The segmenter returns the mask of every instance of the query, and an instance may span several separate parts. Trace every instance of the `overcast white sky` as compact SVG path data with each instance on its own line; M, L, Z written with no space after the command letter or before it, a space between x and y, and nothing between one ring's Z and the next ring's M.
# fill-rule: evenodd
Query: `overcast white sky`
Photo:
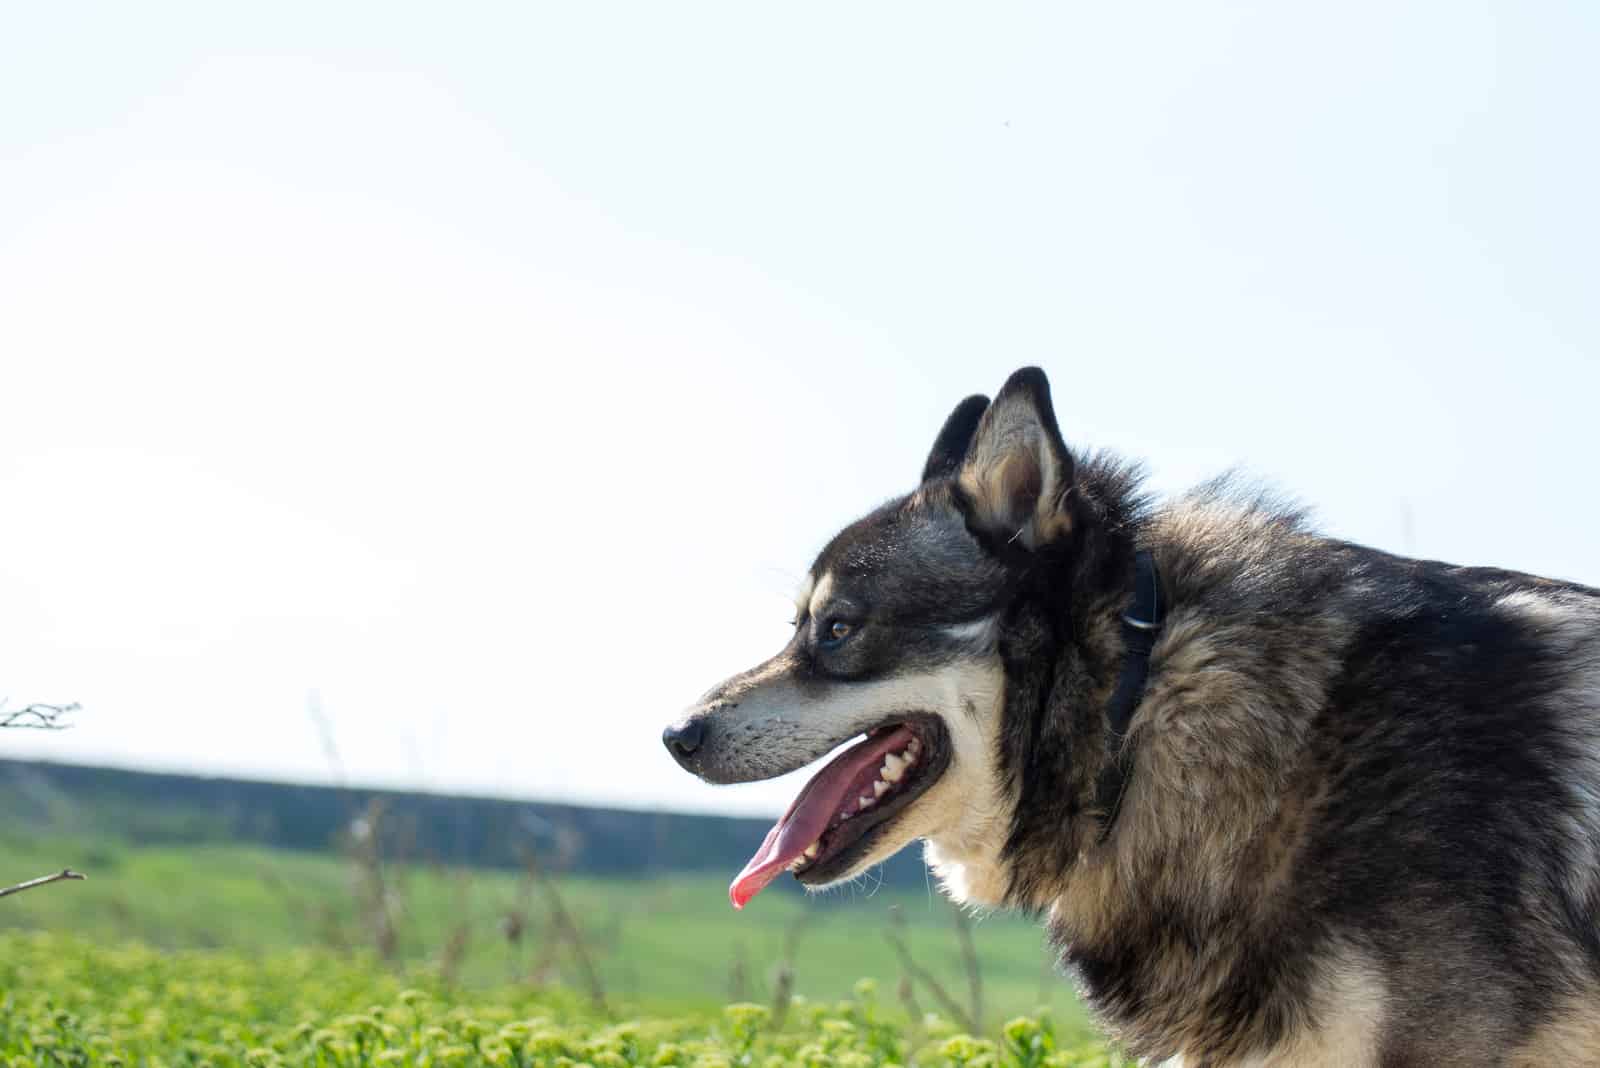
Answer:
M1239 464L1314 505L1329 532L1401 551L1600 582L1594 466L1600 450L1599 210L1600 9L1591 3L1319 5L780 5L12 4L0 44L0 696L84 703L73 732L0 736L0 754L320 780L334 776L305 706L317 690L350 781L732 812L779 810L794 782L713 790L678 771L658 745L659 728L703 689L782 644L793 586L828 533L878 500L909 489L947 408L1029 362L1049 369L1067 437L1145 457L1164 490Z

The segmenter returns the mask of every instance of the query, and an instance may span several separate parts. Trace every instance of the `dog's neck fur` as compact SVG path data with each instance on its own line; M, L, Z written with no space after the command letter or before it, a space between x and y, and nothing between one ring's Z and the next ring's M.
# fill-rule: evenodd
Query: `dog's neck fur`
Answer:
M1122 664L1120 616L1133 585L1133 560L1148 507L1139 489L1140 469L1108 457L1090 457L1078 464L1077 477L1067 497L1071 542L1031 550L977 530L951 482L925 488L967 515L969 529L1006 568L1008 596L997 618L997 653L1005 680L1003 705L996 709L991 765L999 771L994 814L979 825L971 819L928 840L925 857L951 896L962 903L1042 913L1060 891L1077 858L1099 835L1093 805L1105 747L1105 708Z
M1094 847L1107 816L1096 808L1098 778L1110 758L1106 711L1124 655L1120 621L1133 589L1135 556L1149 517L1137 469L1093 456L1080 464L1069 502L1072 535L1069 543L1031 555L1017 583L1019 592L1004 618L998 651L1007 677L1006 702L998 739L998 765L1010 778L1003 785L1016 802L1004 849L1005 905L1040 912L1060 893L1081 856ZM1029 857L1025 867L1010 858Z
M1241 897L1270 897L1286 862L1281 846L1304 812L1279 805L1302 748L1298 734L1316 711L1331 664L1300 661L1289 649L1271 679L1250 677L1231 662L1230 640L1252 648L1264 641L1273 621L1251 605L1231 619L1210 606L1205 623L1185 608L1185 590L1249 563L1216 558L1217 530L1245 522L1267 530L1270 538L1300 539L1297 519L1255 505L1201 496L1149 513L1143 508L1132 473L1114 465L1082 464L1072 545L1055 560L1044 560L1006 619L999 647L1008 682L997 756L1017 804L1001 860L1006 905L1048 914L1052 937L1114 1032L1143 1051L1218 1050L1216 1037L1199 1034L1219 1018L1209 999L1232 981L1231 961L1204 963L1177 947L1253 940L1250 929L1224 930ZM1135 767L1116 822L1102 842L1108 814L1098 808L1097 778L1110 759L1106 710L1124 657L1120 620L1133 590L1135 551L1149 548L1168 585L1169 623L1153 654L1150 684L1134 715L1126 744L1135 748ZM1269 1016L1264 992L1261 1005L1242 1006L1236 1050L1261 1037L1248 1018ZM1255 739L1255 748L1241 752L1241 739Z

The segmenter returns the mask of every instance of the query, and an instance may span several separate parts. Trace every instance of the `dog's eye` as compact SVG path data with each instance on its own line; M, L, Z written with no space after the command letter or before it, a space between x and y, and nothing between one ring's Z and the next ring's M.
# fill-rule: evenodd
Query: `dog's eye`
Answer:
M823 636L821 640L821 644L828 647L837 646L853 634L855 628L853 624L842 620L833 620L823 628Z

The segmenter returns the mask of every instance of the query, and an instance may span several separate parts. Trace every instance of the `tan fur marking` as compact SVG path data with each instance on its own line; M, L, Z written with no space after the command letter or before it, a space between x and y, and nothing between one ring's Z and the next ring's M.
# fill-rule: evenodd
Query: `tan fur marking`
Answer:
M1514 1053L1509 1063L1510 1068L1549 1068L1568 1065L1600 1065L1600 987L1591 987L1582 993L1569 997L1551 1020L1538 1029L1529 1041Z
M970 465L961 471L958 481L959 485L980 515L994 515L1000 511L1001 500L995 490L994 480L988 476L988 472L981 471Z
M807 605L807 613L814 618L826 609L833 594L834 578L831 572L823 575L813 583Z
M816 583L815 576L808 574L795 596L795 617L797 621L805 617L809 610L812 596Z
M1009 535L1031 549L1065 536L1071 530L1071 517L1065 506L1065 496L1070 488L1058 457L1035 410L1027 400L1014 398L999 400L986 413L957 481L978 512L993 526L1016 527ZM1031 506L1024 513L1017 506L1024 501Z
M1162 885L1189 900L1219 902L1239 890L1241 865L1254 850L1258 862L1245 866L1252 877L1296 847L1293 828L1278 822L1281 800L1315 784L1288 785L1298 769L1304 735L1326 679L1338 665L1326 658L1322 641L1303 645L1303 664L1285 664L1283 689L1270 694L1250 676L1247 662L1259 642L1192 615L1174 615L1151 660L1155 678L1130 727L1128 744L1136 749L1137 765L1112 842L1127 879ZM1301 708L1299 714L1285 715L1284 704ZM1179 855L1188 859L1179 866L1169 862ZM1277 827L1279 838L1267 837Z
M1315 996L1316 1027L1298 1032L1289 1042L1273 1050L1244 1057L1236 1063L1238 1068L1366 1068L1377 1066L1386 995L1378 968L1355 953L1345 953L1328 964L1322 983Z

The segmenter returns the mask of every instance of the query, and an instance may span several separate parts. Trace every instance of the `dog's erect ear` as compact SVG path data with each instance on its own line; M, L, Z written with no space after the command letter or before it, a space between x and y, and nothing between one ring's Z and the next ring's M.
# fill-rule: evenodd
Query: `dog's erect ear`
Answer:
M1035 549L1064 537L1072 527L1066 497L1073 484L1074 464L1058 430L1045 373L1037 368L1023 368L1011 376L981 418L959 472L958 485L970 505L970 520L987 534L1002 541Z
M923 483L941 477L953 477L958 473L983 415L990 403L989 398L982 395L972 395L962 401L946 420L926 460L922 475Z

